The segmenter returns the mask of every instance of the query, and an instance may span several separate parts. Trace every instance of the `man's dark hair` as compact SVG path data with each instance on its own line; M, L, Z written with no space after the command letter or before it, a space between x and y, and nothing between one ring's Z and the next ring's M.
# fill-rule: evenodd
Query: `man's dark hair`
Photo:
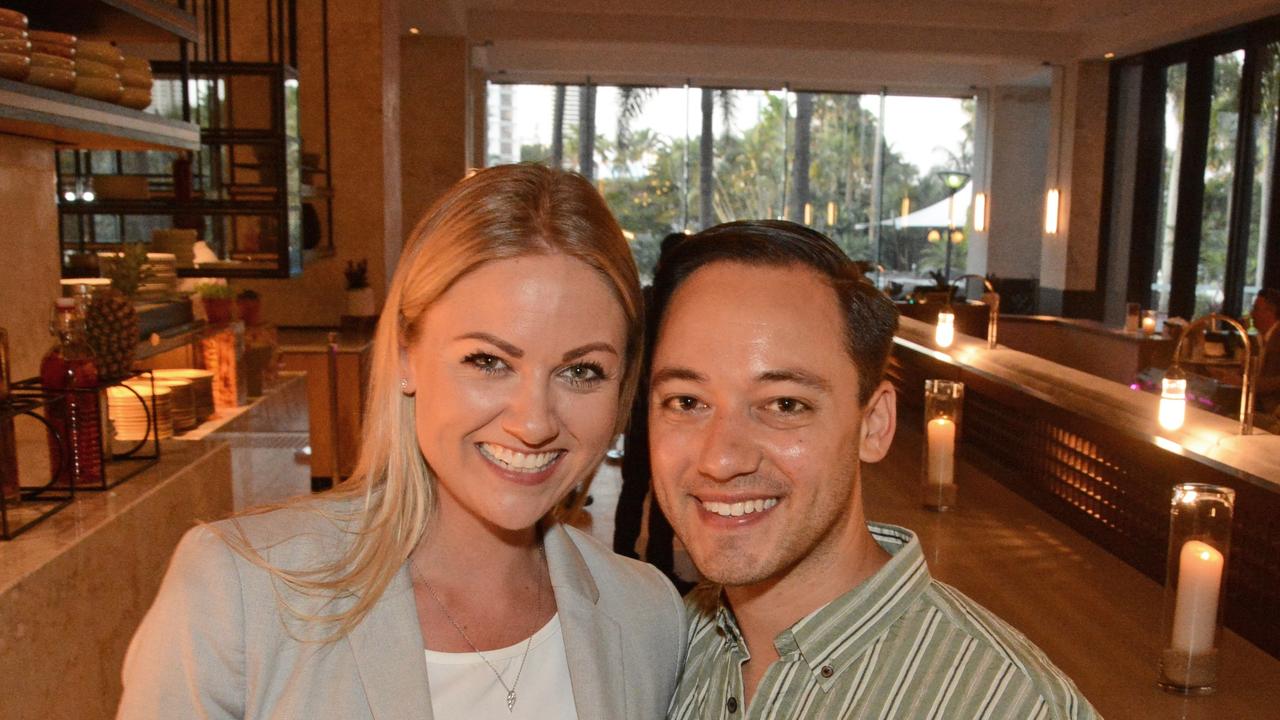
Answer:
M1265 288L1258 291L1256 295L1256 299L1261 299L1268 303L1273 310L1280 314L1280 290L1273 288Z
M724 223L671 242L665 242L655 270L652 312L648 326L648 352L651 358L669 301L681 284L700 268L719 262L733 262L752 266L781 267L801 266L818 272L835 292L844 320L845 345L859 375L859 402L865 404L882 379L898 323L898 311L890 299L864 280L855 265L835 243L826 236L807 227L786 221L761 220Z

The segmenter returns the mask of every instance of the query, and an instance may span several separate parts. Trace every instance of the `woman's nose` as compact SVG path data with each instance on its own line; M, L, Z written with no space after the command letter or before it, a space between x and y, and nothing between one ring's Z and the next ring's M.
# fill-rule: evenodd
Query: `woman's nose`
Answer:
M559 432L559 422L549 393L544 383L530 381L522 383L510 402L502 422L503 429L528 447L539 447L555 439Z

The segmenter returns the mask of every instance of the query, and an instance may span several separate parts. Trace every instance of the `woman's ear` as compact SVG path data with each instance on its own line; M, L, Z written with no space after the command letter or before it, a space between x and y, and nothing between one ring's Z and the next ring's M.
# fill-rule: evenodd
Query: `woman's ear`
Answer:
M887 379L877 387L863 410L859 456L862 461L872 463L880 461L889 451L896 429L896 389Z
M412 363L409 354L408 349L402 346L399 351L399 357L400 377L399 386L401 393L407 396L413 396L416 392L416 380L414 375Z

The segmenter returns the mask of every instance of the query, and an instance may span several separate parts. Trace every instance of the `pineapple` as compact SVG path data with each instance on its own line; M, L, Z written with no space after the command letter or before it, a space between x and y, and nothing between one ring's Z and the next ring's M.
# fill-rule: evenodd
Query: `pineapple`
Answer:
M99 365L100 376L106 381L119 380L130 372L140 333L136 311L130 299L146 276L146 246L140 243L125 244L121 256L112 263L108 272L112 282L111 287L95 292L86 310L85 326L88 339Z
M88 340L99 366L99 372L102 379L107 382L118 380L127 375L130 371L139 337L139 322L133 304L124 293L113 287L101 289L94 293L87 307L85 324Z

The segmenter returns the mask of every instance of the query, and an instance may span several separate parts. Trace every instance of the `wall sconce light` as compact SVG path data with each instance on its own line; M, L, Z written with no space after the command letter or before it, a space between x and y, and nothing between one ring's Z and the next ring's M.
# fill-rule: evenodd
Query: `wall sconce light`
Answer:
M1182 427L1185 420L1186 410L1186 389L1187 381L1185 373L1176 365L1168 370L1162 380L1162 388L1158 411L1158 423L1167 430L1176 430Z
M1059 212L1060 196L1058 188L1054 188L1047 191L1045 207L1044 227L1046 234L1057 234L1059 226Z
M837 208L834 201L829 201L827 208L827 225L830 227L834 227L837 219Z
M982 232L987 231L987 195L983 192L979 192L974 195L974 208L973 227L975 231Z
M946 308L939 312L937 319L937 324L935 334L935 342L939 347L946 348L950 347L954 341L955 333L955 316L949 304Z

